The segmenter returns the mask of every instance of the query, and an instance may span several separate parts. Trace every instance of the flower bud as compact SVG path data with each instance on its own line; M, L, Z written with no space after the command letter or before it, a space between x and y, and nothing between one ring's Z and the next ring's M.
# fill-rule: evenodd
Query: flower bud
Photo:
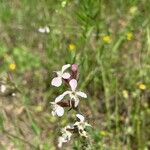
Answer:
M77 64L72 64L71 67L72 74L72 78L76 79L77 76L78 66Z
M77 64L73 64L71 65L71 69L73 72L77 72L78 68L78 65Z

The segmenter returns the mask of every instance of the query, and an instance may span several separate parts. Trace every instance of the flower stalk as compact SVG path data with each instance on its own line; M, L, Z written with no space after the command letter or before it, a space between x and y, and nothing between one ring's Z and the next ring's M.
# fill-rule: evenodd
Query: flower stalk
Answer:
M65 108L69 107L69 110L73 109L77 112L80 100L80 98L82 98L86 99L87 97L87 95L83 92L79 90L77 90L78 81L77 81L79 76L78 69L78 65L76 64L71 64L73 65L67 64L63 66L62 67L60 71L55 71L56 75L57 76L53 78L51 82L51 85L56 87L60 87L63 83L67 83L66 85L71 89L69 90L68 90L56 97L54 101L52 102L50 102L52 106L52 115L55 116L61 117L63 116L65 112ZM86 130L84 129L88 126L91 127L91 125L86 122L84 116L78 113L76 115L76 119L75 123L72 123L62 128L61 132L61 136L59 136L58 141L58 148L60 148L62 147L64 143L66 143L70 141L73 134L79 134L77 135L86 138L88 137L88 134ZM70 67L70 71L68 71L69 69Z

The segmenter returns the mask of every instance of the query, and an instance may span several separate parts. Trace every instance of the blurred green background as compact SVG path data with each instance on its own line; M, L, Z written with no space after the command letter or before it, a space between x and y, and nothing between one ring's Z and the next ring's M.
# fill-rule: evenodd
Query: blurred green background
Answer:
M64 145L64 149L82 150L86 149L95 150L150 150L150 52L150 0L56 0L0 0L0 85L4 85L7 87L5 92L0 94L0 149L9 150L26 150L30 149L49 150L57 149L57 138L60 133L59 128L66 125L74 112L73 110L62 118L58 118L52 117L51 112L50 101L53 101L55 97L64 91L64 87L58 89L54 88L50 85L54 70L59 70L61 66L67 63L73 64L74 63L78 64L80 73L79 88L88 94L88 100L81 100L80 105L80 109L86 117L89 123L93 126L93 130L89 132L91 139L91 146L83 146L82 140L75 138L68 144Z

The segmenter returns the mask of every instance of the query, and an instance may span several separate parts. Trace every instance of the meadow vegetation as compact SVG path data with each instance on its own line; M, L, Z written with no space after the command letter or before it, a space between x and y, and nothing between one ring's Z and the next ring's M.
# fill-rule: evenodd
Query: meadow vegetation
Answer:
M60 134L60 128L67 124L68 120L72 120L72 114L75 114L75 110L66 111L63 118L55 117L51 115L52 108L50 103L61 93L64 93L65 85L58 89L51 86L51 81L54 76L53 71L58 70L65 64L78 64L80 75L80 79L78 82L79 89L87 93L88 98L80 101L80 111L84 113L87 122L92 125L92 129L88 130L91 140L86 143L83 138L73 137L75 138L68 143L61 149L68 150L150 150L150 0L40 0L0 0L0 150L26 150L30 149L49 150L53 150L57 149L57 138Z

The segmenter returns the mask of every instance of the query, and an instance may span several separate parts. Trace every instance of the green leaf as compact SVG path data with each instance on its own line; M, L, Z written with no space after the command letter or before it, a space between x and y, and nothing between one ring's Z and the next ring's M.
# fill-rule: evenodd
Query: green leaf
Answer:
M34 122L33 121L31 126L35 134L39 135L41 131L40 130L40 129L36 123Z

